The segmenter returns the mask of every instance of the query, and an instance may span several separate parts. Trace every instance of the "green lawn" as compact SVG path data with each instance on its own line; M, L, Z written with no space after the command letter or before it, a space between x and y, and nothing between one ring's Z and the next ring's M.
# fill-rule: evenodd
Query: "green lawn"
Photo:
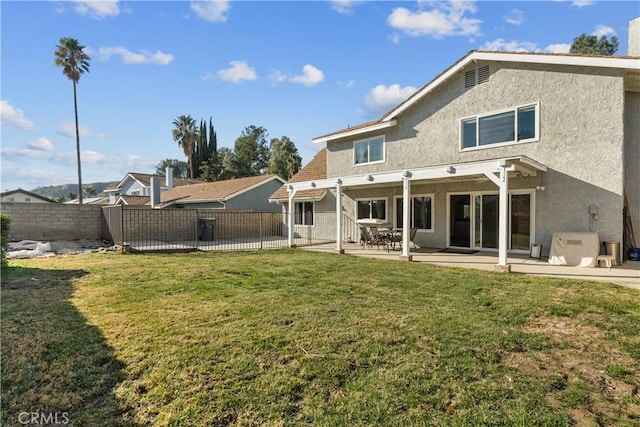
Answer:
M610 425L632 426L640 424L640 296L638 291L607 284L500 274L287 249L257 252L132 255L81 255L10 262L10 270L3 272L1 309L2 377L1 425L17 425L20 412L67 413L73 425L181 426L242 425L425 425L454 426L487 425L521 426Z

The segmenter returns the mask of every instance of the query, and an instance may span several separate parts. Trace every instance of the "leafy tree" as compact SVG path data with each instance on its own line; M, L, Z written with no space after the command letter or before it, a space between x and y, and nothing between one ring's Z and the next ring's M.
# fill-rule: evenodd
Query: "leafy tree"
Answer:
M197 133L194 120L190 115L186 116L182 115L173 121L174 128L172 131L173 138L183 150L184 153L188 160L189 172L189 177L194 178L195 174L195 170L192 158L195 148Z
M97 191L94 185L88 184L86 186L85 184L82 188L83 191L80 193L83 193L90 197L94 197L97 195Z
M173 178L181 178L183 179L188 177L188 163L177 159L164 159L157 165L155 173L159 175L165 175L167 166L173 168Z
M80 45L76 39L70 38L61 38L55 52L55 65L62 68L63 73L73 84L76 141L78 180L78 188L82 188L81 160L80 143L78 114L77 95L77 85L82 74L89 72L90 62L90 58L84 51L85 46ZM82 204L82 192L79 192L79 203Z
M275 138L271 140L270 145L268 167L267 169L268 173L276 174L285 180L290 179L300 169L302 160L294 143L288 137L284 136L280 138Z
M65 199L65 197L63 196L57 196L59 197L55 197L54 200L58 203L64 203Z
M618 48L618 41L616 36L613 36L609 42L606 36L602 36L599 38L595 35L588 35L584 33L574 39L570 49L570 53L575 53L595 55L602 55L609 56L614 54Z
M77 199L78 197L75 193L71 193L70 191L68 198L70 201L73 200Z
M244 177L260 175L266 171L268 164L268 160L269 154L266 140L268 133L265 128L252 125L247 127L242 131L241 136L237 138L234 144L234 155L229 160L229 164L225 165L223 159L223 167L234 177Z

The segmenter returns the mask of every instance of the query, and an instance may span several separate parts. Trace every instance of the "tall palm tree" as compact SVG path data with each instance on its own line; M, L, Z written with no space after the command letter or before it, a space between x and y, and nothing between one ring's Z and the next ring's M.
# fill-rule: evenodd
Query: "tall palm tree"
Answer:
M184 153L188 160L189 170L189 178L193 178L194 174L193 155L195 147L196 137L196 133L195 120L189 115L187 116L181 115L173 121L174 128L172 131L173 138L183 150Z
M76 143L78 176L79 204L83 204L82 188L81 165L80 143L77 100L77 85L82 74L89 71L89 62L90 58L84 51L85 46L80 45L76 39L70 38L61 38L59 43L56 47L55 56L55 65L63 68L62 72L73 84L74 105L75 119Z

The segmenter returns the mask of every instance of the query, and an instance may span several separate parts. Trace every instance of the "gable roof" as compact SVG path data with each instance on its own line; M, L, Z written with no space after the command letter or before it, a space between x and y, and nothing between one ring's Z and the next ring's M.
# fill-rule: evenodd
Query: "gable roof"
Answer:
M150 203L150 196L146 196L124 195L120 195L114 204L120 204L132 206L142 206Z
M323 147L314 157L310 162L297 173L284 185L272 194L269 198L270 201L275 201L288 200L287 184L292 183L318 180L327 178L327 149ZM311 199L318 200L323 198L326 194L326 189L312 189L310 190L301 190L296 193L296 199Z
M495 62L513 62L537 64L564 65L586 67L617 68L626 70L625 79L629 81L630 90L640 91L640 57L626 56L612 56L569 54L536 53L526 52L500 52L478 51L474 50L465 55L444 71L378 120L351 127L330 133L314 138L312 142L324 142L395 126L397 117L414 104L418 102L472 62L480 61Z
M31 197L47 202L53 203L57 203L55 200L48 198L32 192L26 190L20 189L15 189L17 190L13 190L1 193L0 196L2 198L16 194L20 193L25 195L26 196Z
M165 183L165 175L149 174L133 172L128 172L125 176L116 186L111 188L105 189L105 192L111 192L116 191L124 186L125 183L130 179L132 179L139 182L142 186L147 187L151 187L151 178L155 176L161 179L161 183ZM174 187L178 187L182 186L195 184L199 183L203 183L203 181L195 179L188 179L174 178Z
M272 174L256 176L243 178L239 178L221 181L201 183L176 187L168 190L161 193L161 204L166 205L176 202L182 203L213 202L213 201L224 202L261 185L274 180L285 183L278 175Z

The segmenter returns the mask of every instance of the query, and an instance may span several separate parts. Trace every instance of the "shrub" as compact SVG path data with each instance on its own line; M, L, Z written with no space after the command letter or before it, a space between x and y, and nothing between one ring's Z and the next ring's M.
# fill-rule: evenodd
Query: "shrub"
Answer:
M1 261L1 267L3 268L7 266L6 259L6 252L8 243L8 239L11 221L11 217L6 214L0 214L0 225L1 239L0 243Z

